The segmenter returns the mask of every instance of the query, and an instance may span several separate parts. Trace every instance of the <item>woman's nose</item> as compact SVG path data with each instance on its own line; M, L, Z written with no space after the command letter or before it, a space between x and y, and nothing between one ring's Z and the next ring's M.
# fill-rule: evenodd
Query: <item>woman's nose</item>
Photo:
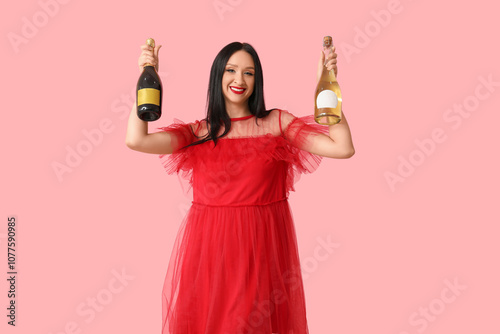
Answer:
M235 76L234 81L236 83L242 83L244 82L243 77L243 75L242 74L238 74L238 72Z

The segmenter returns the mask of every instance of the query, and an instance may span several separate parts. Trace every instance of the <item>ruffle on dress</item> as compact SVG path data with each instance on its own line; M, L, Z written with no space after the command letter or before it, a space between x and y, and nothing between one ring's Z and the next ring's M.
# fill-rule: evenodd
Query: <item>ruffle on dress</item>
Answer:
M300 175L314 172L322 162L322 157L309 152L315 136L320 135L329 135L329 127L315 123L313 115L297 117L285 110L275 109L266 117L258 120L263 122L260 127L255 125L255 117L240 121L233 122L232 127L238 122L237 134L232 135L232 130L225 136L218 140L229 140L232 150L220 150L220 161L229 161L238 152L246 152L248 158L248 154L257 154L268 159L288 162L287 179L287 193L294 190L294 184L300 179ZM157 128L162 131L167 131L173 134L172 145L176 148L173 153L159 155L163 167L168 174L176 173L189 184L187 191L191 190L193 183L193 168L203 160L206 149L215 149L213 141L184 148L186 146L200 139L196 135L200 136L204 129L206 134L206 124L205 120L186 123L178 119L174 119L174 123L166 127ZM245 139L246 140L233 140L231 139Z

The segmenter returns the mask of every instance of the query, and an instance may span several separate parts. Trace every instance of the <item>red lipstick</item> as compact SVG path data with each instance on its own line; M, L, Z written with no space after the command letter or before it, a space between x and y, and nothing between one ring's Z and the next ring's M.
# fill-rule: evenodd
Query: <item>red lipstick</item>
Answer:
M238 94L242 94L244 93L246 89L241 87L231 86L230 85L230 89L233 93Z

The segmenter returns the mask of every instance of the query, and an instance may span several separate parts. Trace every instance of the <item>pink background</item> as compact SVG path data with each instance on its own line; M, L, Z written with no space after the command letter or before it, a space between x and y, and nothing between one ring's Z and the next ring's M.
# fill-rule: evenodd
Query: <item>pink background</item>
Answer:
M203 118L210 65L219 49L234 40L250 42L259 53L264 69L267 108L279 107L301 117L312 113L316 68L323 35L332 34L337 50L344 111L350 124L356 149L355 156L347 160L325 159L316 173L302 176L290 198L302 261L310 333L374 333L397 334L436 333L499 333L499 285L498 138L500 92L498 7L492 1L440 1L380 0L348 2L313 0L296 2L255 0L143 1L131 4L121 1L31 0L12 2L0 14L2 25L2 113L1 130L2 168L0 297L2 333L161 333L161 290L174 238L192 198L182 192L178 177L165 174L157 156L134 152L125 146L126 126L138 73L139 46L152 36L160 45L160 70L165 91L163 117L150 125L151 133L177 118L186 122ZM6 248L7 217L17 217L17 327L7 326L7 271ZM77 149L87 154L69 168L66 160L69 151ZM57 176L53 164L66 165L69 171ZM85 133L94 133L94 144L90 144ZM114 278L121 272L128 276L121 281Z

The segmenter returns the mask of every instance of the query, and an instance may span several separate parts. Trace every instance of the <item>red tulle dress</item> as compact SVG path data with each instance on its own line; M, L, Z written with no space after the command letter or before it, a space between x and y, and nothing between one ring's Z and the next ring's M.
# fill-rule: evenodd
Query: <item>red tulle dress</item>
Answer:
M318 167L321 157L305 151L315 135L328 133L328 127L315 124L312 116L296 117L284 110L274 109L264 119L251 116L231 119L231 131L214 145L213 141L183 149L178 149L171 154L159 156L168 174L177 173L187 180L193 191L193 202L181 225L174 244L162 292L162 334L308 334L305 299L294 224L287 198L300 173L310 173ZM171 132L179 148L199 139L192 134L202 136L208 132L205 120L186 124L176 119L172 125L159 129Z

